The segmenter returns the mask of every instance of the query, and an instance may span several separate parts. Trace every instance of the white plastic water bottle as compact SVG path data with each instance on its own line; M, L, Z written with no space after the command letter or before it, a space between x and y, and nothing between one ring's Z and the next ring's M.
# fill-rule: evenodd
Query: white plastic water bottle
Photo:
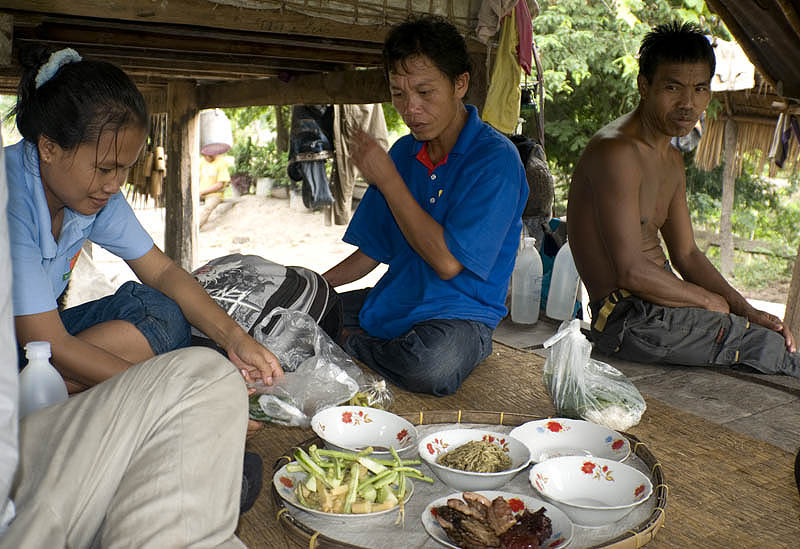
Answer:
M514 269L512 275L511 316L513 322L523 324L533 324L537 322L539 316L541 297L541 289L543 269L541 259L535 245L537 240L532 237L524 237L522 247L518 252Z
M574 308L580 280L568 242L559 249L554 262L546 306L546 316L556 320L568 320L574 316Z
M41 408L47 407L67 399L68 395L66 384L60 374L49 361L51 354L50 343L46 341L32 341L25 345L26 355L28 363L19 375L20 407L20 418Z

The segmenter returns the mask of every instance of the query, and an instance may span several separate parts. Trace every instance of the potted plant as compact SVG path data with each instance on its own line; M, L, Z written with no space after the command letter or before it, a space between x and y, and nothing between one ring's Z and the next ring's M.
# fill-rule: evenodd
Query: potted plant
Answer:
M251 164L251 175L257 180L257 189L259 186L263 189L270 188L272 196L280 197L284 197L288 196L286 192L291 183L286 170L288 163L288 154L278 152L275 142L272 141L263 146L257 146L253 148ZM256 193L266 195L267 193L263 190Z
M232 148L230 152L234 158L234 172L231 176L231 185L235 192L241 195L249 193L251 187L255 181L251 173L252 171L253 152L255 147L252 142L252 140L249 136L246 141L237 141Z

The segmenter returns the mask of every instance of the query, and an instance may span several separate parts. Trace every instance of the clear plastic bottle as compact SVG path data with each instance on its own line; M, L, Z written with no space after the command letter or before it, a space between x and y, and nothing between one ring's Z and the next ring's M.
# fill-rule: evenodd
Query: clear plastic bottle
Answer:
M546 305L546 316L556 320L567 320L573 318L576 299L580 280L568 242L559 249L554 261L553 268Z
M68 398L67 387L62 377L49 361L51 354L49 341L35 341L25 344L26 355L28 363L19 375L20 409L20 418L39 409L64 401Z
M541 290L543 269L541 259L536 246L536 239L532 237L525 237L518 252L514 269L512 275L511 316L513 322L523 324L533 324L538 321L541 299Z

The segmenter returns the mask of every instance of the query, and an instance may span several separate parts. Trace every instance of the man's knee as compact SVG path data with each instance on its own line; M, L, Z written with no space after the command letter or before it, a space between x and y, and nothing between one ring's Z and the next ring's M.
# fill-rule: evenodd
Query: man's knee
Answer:
M245 385L234 364L218 352L212 349L204 347L186 347L155 357L146 362L151 362L155 368L168 372L175 377L189 379L193 385L196 380L214 385L218 387L214 392L223 392L232 397L243 397L246 392Z
M453 347L443 341L433 345L428 345L421 349L416 347L404 356L407 388L415 392L431 394L437 396L445 396L455 393L459 388L461 384L477 365L478 361L474 357L455 352Z
M401 338L401 348L407 364L405 369L408 386L414 391L443 396L455 393L463 382L475 368L491 351L491 331L478 323L465 321L439 320L416 325L411 331Z

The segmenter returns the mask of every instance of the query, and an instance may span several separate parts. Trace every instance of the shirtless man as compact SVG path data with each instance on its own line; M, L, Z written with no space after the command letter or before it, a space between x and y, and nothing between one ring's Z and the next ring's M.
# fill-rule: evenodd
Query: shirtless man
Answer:
M710 82L715 66L714 52L707 40L694 25L676 23L657 27L644 38L640 49L638 85L641 100L637 108L600 129L592 138L583 153L574 172L568 199L569 237L576 266L589 293L592 316L592 341L598 350L630 361L722 366L800 376L800 356L795 351L792 335L777 317L752 307L740 293L730 286L695 244L686 197L684 166L680 152L671 145L671 138L689 133L710 101ZM659 230L669 253L669 262L662 249ZM681 279L673 273L672 266L681 274Z

